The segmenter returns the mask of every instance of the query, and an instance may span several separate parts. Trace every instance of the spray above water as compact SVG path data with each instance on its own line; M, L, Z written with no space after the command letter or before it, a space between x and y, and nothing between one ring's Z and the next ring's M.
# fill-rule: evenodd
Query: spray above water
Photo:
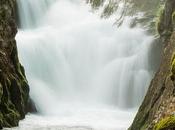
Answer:
M111 107L121 109L125 108L126 109L136 107L141 103L152 76L152 70L149 69L148 60L148 54L150 49L150 45L153 38L145 35L144 30L138 27L131 29L126 22L119 28L112 26L114 21L113 18L105 20L90 12L90 8L81 1L61 0L18 0L21 28L17 36L17 40L19 51L19 55L22 62L25 67L27 76L31 87L31 96L35 102L40 113L49 115L53 114L58 115L71 111L77 113L76 109L86 108L83 110L94 108L106 108ZM128 22L130 18L126 18Z

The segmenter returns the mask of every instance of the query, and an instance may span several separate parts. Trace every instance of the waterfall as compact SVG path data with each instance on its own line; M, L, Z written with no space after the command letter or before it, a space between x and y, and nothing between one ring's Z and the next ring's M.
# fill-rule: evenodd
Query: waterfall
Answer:
M84 110L94 108L108 108L117 109L119 116L124 110L127 114L128 109L138 107L144 96L153 74L153 70L149 67L149 54L153 37L146 35L144 29L137 27L131 29L129 26L129 22L132 17L127 17L122 26L118 28L113 25L115 17L107 19L100 19L98 15L91 12L89 6L85 4L85 2L77 0L18 0L18 7L20 18L20 28L16 38L19 51L19 56L21 61L25 68L27 77L30 85L30 94L36 105L38 110L41 115L55 115L59 116L63 114L72 111L73 113L80 112L76 109L85 108ZM118 118L121 119L120 115ZM114 113L110 115L115 115Z

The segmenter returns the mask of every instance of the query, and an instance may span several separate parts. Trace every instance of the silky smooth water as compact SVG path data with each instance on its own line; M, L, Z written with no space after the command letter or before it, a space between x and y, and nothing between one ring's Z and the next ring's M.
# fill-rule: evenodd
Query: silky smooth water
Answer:
M18 6L20 18L20 23L21 27L16 38L19 51L19 56L21 61L25 68L27 77L30 85L30 94L35 103L39 113L36 115L28 115L26 119L20 123L20 127L15 129L36 130L70 130L87 130L91 129L100 130L123 130L129 127L138 106L142 101L153 74L153 70L149 67L149 54L151 47L153 37L146 35L144 30L140 27L130 28L129 23L132 18L128 16L123 25L118 28L113 25L115 18L105 19L100 19L98 15L91 12L89 7L84 1L74 0L18 0Z

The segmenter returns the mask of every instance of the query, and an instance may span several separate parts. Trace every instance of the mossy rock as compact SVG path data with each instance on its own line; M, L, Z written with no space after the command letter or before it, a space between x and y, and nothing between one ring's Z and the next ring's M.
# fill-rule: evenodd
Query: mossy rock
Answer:
M27 111L26 111L28 106L29 98L29 86L26 78L24 69L20 63L18 57L17 44L16 46L15 36L17 32L17 28L15 19L14 19L16 0L0 0L0 130L4 127L13 127L18 125L19 120L24 118Z
M170 69L172 69L172 73L175 74L175 58L173 56L172 64L172 68Z
M162 22L164 21L164 13L165 9L164 6L161 6L157 12L157 18L155 24L156 24L155 27L156 25L156 30L159 35L161 35L161 34L164 30L164 26Z
M166 117L162 119L155 125L153 130L165 130L175 128L175 116L168 116L170 117Z
M172 14L172 19L174 25L175 23L175 10Z
M0 85L0 102L1 104L1 100L3 93L3 88L1 82Z

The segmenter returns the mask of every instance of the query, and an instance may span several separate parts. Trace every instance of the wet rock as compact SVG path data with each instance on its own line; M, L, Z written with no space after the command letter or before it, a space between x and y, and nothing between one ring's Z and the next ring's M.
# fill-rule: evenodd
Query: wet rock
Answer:
M37 109L34 102L31 98L29 98L28 103L27 110L25 111L32 113L37 113Z
M150 85L148 91L142 104L140 107L138 112L130 128L130 130L153 130L155 124L165 118L170 116L174 113L175 109L175 102L174 104L175 96L175 36L174 27L172 19L175 9L175 0L167 0L162 14L160 17L160 22L158 26L161 40L160 44L164 43L164 47L162 61L158 71L155 75L155 76ZM175 128L175 127L175 123L171 128ZM166 130L170 129L168 127L168 129L164 129Z
M2 129L2 127L10 127L17 126L20 119L24 119L28 105L29 95L29 86L26 79L24 70L18 59L18 53L16 45L15 36L17 32L17 28L16 23L14 19L15 4L16 0L0 0L0 129Z

